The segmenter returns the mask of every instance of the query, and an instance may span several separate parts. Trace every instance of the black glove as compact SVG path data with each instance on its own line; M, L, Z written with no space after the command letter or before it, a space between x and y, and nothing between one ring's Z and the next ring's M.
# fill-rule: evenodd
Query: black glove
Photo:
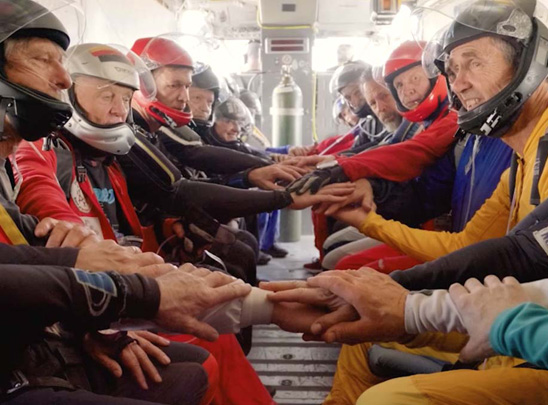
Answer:
M298 195L302 195L308 191L312 194L316 194L318 190L327 185L332 183L345 182L349 180L341 167L337 165L329 168L319 169L312 172L292 182L286 189L290 193L294 192Z
M214 241L220 226L219 222L214 219L201 209L191 204L185 212L185 214L181 221L183 225L185 233L184 247L188 254L193 253L195 254L205 248L211 245Z
M184 229L184 237L181 245L175 248L175 252L172 253L173 258L182 263L189 262L197 264L204 260L205 251L213 251L218 255L226 254L232 245L236 242L236 238L229 228L221 224L200 208L191 204L186 211L184 216L180 221Z

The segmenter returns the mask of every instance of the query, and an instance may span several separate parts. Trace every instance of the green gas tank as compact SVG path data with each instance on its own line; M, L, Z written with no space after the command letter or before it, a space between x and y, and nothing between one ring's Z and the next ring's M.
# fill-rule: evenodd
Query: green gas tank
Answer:
M302 145L302 128L304 111L303 108L303 98L302 91L296 83L291 75L291 70L289 66L283 66L281 82L274 89L272 95L272 106L270 110L272 118L272 138L274 146L295 145ZM300 240L301 230L301 212L287 209L281 211L280 228L280 242L295 242Z

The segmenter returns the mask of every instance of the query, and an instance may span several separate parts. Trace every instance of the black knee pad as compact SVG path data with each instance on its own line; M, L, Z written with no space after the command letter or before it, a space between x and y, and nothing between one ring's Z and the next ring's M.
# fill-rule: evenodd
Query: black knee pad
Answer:
M395 378L419 374L428 374L442 371L443 366L447 363L438 359L426 356L416 355L399 351L394 349L390 349L377 345L373 345L368 351L368 363L371 370L374 374L380 377Z

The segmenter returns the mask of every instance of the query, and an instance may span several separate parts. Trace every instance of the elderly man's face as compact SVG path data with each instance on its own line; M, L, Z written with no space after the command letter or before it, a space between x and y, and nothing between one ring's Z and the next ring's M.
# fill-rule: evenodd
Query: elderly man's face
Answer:
M48 39L40 38L31 38L11 46L6 54L5 73L8 80L16 84L38 91L56 99L62 99L62 91L68 89L71 85L71 79L64 66L65 53L61 47ZM9 121L9 117L6 117L5 126L5 134L8 134L8 139L0 143L0 157L5 158L14 152L22 139L16 132Z
M189 89L192 83L192 70L188 68L167 66L154 71L154 76L157 88L157 99L163 104L173 109L183 111L189 102Z
M358 111L364 106L366 102L362 92L360 88L360 83L357 81L349 84L340 91L341 94L344 98L348 104L354 111Z
M424 100L430 89L430 82L421 65L417 65L396 76L394 79L393 84L397 92L399 98L402 105L409 110L413 110Z
M189 104L193 117L204 121L208 120L211 115L212 111L212 107L215 99L213 91L192 86L189 90Z
M401 123L402 119L401 115L397 111L396 103L389 90L375 81L373 80L368 80L363 83L362 88L366 101L374 113L388 130L391 132L395 131Z
M5 68L5 72L7 77L11 82L39 91L57 99L61 99L62 91L69 88L71 84L70 76L64 67L64 52L62 48L50 40L41 38L32 38L15 47L8 53Z
M446 72L452 90L457 96L466 110L471 110L484 103L500 92L511 80L513 75L513 68L501 49L495 43L492 38L484 37L459 46L452 50L446 65Z
M226 142L231 142L237 140L241 130L240 126L237 121L233 120L223 119L219 119L214 123L216 133L220 138Z
M130 111L131 99L133 94L133 90L129 88L115 84L110 83L105 80L87 76L81 76L75 80L75 89L76 100L85 113L87 119L93 123L101 125L112 125L125 122Z

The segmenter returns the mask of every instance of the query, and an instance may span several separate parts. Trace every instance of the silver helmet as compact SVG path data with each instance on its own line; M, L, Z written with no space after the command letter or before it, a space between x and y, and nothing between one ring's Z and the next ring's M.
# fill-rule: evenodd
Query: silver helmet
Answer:
M141 59L122 47L91 43L75 46L67 68L76 86L83 82L82 78L89 77L101 79L101 86L106 87L113 84L120 85L135 90L139 90L141 81L140 76L142 72L136 62ZM102 125L92 122L87 118L86 113L78 103L73 87L69 92L70 101L74 109L73 115L65 127L71 134L95 149L111 154L120 155L127 154L135 142L135 134L130 112L125 122L111 125Z

